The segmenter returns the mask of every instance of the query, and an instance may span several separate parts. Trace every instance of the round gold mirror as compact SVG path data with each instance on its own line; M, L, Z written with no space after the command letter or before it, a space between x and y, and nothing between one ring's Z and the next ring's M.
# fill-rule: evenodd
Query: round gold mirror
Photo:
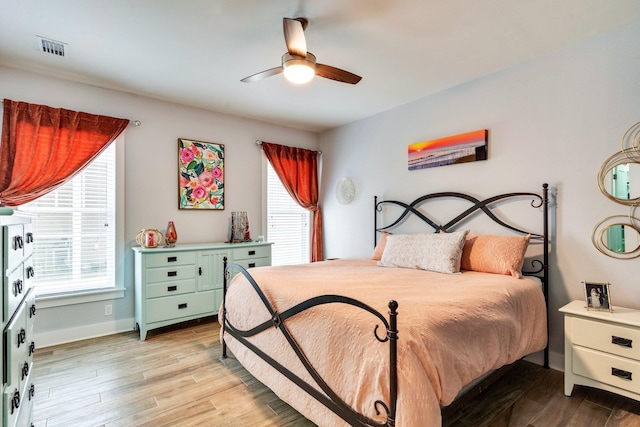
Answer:
M613 258L626 259L632 259L640 256L640 230L631 223L638 222L638 218L619 215L615 215L604 219L595 226L592 233L592 241L595 247L602 253Z
M628 149L616 153L609 157L602 165L598 177L598 184L601 191L608 198L618 203L626 205L635 205L640 203L640 155L634 150Z

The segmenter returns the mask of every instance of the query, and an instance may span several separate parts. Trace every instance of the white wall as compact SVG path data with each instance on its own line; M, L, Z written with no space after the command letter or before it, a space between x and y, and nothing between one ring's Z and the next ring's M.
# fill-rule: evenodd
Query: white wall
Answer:
M262 212L262 153L255 141L259 139L281 144L317 149L318 135L313 133L127 94L40 76L0 66L0 97L97 114L101 114L141 121L141 127L129 126L125 132L125 238L127 245L125 264L125 297L114 301L105 301L39 310L35 328L38 346L133 328L133 258L131 248L138 230L151 227L164 230L169 220L175 221L180 243L223 241L227 239L227 222L232 211L248 211L252 235L263 235ZM225 210L194 211L178 209L178 141L180 137L225 144ZM113 317L104 316L104 304L113 303Z
M590 239L592 228L600 219L613 214L627 214L627 209L606 199L597 188L596 175L602 162L620 148L620 140L625 131L640 119L640 23L516 67L496 73L441 93L325 133L321 137L324 166L323 175L326 257L369 256L373 247L373 195L409 201L420 195L437 191L467 191L483 197L510 191L539 191L541 184L547 182L558 191L551 273L551 300L550 315L551 349L559 361L563 352L563 320L556 310L569 301L582 298L581 280L612 282L612 303L640 309L639 282L640 260L614 260L599 253L593 246ZM408 144L485 128L489 130L489 160L413 171L407 170L407 148ZM351 205L339 205L334 196L334 188L342 176L350 176L357 185L357 197Z

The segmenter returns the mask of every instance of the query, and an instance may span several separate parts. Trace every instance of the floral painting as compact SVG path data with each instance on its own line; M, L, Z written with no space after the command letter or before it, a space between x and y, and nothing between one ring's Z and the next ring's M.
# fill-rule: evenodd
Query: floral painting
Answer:
M179 138L179 209L224 209L224 145L191 140Z

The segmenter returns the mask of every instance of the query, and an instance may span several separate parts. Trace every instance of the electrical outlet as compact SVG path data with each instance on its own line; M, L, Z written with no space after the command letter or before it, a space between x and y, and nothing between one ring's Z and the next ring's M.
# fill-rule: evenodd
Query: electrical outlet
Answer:
M105 316L109 316L112 315L112 305L110 304L106 304L104 307L104 312Z

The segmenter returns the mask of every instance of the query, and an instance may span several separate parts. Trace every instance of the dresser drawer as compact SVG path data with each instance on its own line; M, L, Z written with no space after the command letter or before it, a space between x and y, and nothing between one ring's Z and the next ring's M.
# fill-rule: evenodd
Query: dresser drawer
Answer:
M192 251L180 251L178 252L165 252L154 254L149 254L145 255L145 261L146 267L158 267L178 265L196 264L196 253Z
M192 280L186 280L182 281L178 281L159 283L150 284L146 286L146 298L154 298L195 292L196 288L196 283Z
M270 258L266 257L262 257L264 258L247 259L235 260L234 258L234 263L235 263L247 269L255 267L268 266L270 265Z
M7 272L11 272L17 265L21 263L24 257L24 247L23 224L4 225L4 266Z
M260 246L240 248L234 248L232 251L232 258L234 262L239 264L238 260L242 260L256 258L261 258L265 257L269 258L271 253L271 249L269 245L265 246Z
M23 274L23 268L19 266L19 268L14 269L7 278L6 284L4 288L5 296L5 304L4 320L8 322L16 309L23 299L26 292Z
M6 369L6 383L21 390L21 385L28 374L30 369L29 356L29 350L30 338L27 333L26 318L27 311L25 304L21 304L10 322L5 329L5 334L4 341L6 345L5 351Z
M195 264L191 265L178 265L169 267L155 268L146 270L146 283L169 282L180 280L191 279L195 278L196 272Z
M607 384L635 393L640 393L640 362L601 352L586 348L578 347L574 347L572 360L573 366L573 373L599 382Z
M146 301L146 322L150 323L163 321L207 313L212 313L218 308L214 306L214 295L213 291L209 291L190 294L173 296L161 298L150 299Z
M576 317L573 321L572 340L575 345L586 347L629 358L640 360L640 329L628 326L618 324L604 323Z

